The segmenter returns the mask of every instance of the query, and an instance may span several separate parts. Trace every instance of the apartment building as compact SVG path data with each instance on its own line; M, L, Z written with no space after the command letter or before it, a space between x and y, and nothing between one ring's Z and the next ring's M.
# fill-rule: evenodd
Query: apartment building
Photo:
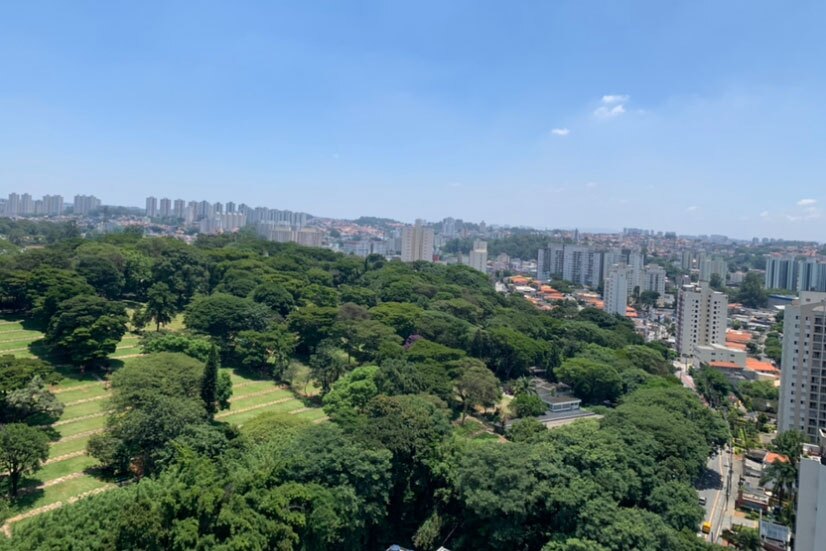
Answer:
M404 262L412 262L421 260L431 262L433 261L434 245L434 229L426 227L419 221L413 226L408 226L403 228L401 234L401 260Z
M714 291L704 282L684 285L678 295L676 315L677 319L677 328L676 343L679 354L685 357L693 357L695 347L699 345L725 344L728 302L725 293Z
M801 430L813 441L817 438L819 429L826 427L826 293L806 291L801 293L799 298L785 307L783 339L780 399L778 415L778 427L780 431L793 430Z
M471 251L469 252L467 264L475 270L485 273L487 272L487 260L488 256L487 247L487 242L480 240L475 240Z
M826 431L818 430L818 438L820 447L819 456L806 457L800 458L795 535L795 551L821 551L826 541Z
M666 271L662 266L656 265L650 265L645 268L641 289L642 292L657 292L661 297L665 295Z
M615 264L609 271L604 283L604 310L608 313L626 316L628 297L628 281L631 271L630 267L624 264Z

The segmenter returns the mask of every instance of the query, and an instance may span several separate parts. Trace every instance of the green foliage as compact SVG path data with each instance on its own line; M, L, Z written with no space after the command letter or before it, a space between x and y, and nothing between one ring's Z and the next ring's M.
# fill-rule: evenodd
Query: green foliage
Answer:
M156 330L160 330L160 326L170 323L173 319L177 310L175 297L168 287L165 283L156 283L149 288L147 294L147 301L145 309L145 316L149 319L154 321L156 325Z
M622 380L619 373L612 365L584 358L573 358L564 362L555 372L556 377L562 382L572 387L574 394L585 402L597 404L617 401L622 391Z
M218 371L220 364L217 347L213 346L207 359L204 370L201 382L201 399L203 400L206 412L209 419L213 418L218 408L218 393L217 389L218 383Z
M148 354L164 352L179 352L201 361L206 361L212 347L212 343L208 338L180 332L173 333L161 331L159 332L148 333L141 336L140 343L143 353Z
M260 331L267 328L272 319L271 311L266 307L247 299L225 294L215 294L196 298L191 305L187 307L184 320L188 328L211 336L219 340L227 350L239 331L249 330Z
M45 433L39 429L20 423L9 423L0 427L0 470L8 474L9 495L13 498L17 496L20 482L23 476L36 470L48 457L48 439Z
M115 472L122 473L131 472L140 476L154 472L161 466L157 462L164 454L166 446L192 426L206 422L207 414L201 392L204 370L203 364L183 354L161 353L139 358L114 373L111 379L112 395L110 400L112 412L107 419L105 431L100 435L93 436L89 443L89 453Z
M126 330L127 317L123 306L119 303L111 302L104 298L86 295L79 295L59 303L55 316L51 319L46 334L46 339L55 354L62 356L76 364L88 365L104 358L115 351L117 345Z
M272 325L268 331L240 331L235 341L233 354L244 368L279 380L282 379L296 346L296 340L295 335L287 331L282 325Z
M763 287L763 279L758 272L750 271L746 275L740 286L737 294L734 299L748 308L758 308L765 307L768 303L768 294Z
M486 368L481 366L474 366L469 368L461 375L456 384L456 391L462 402L462 423L472 408L479 407L487 408L493 406L501 396L501 390L499 382L494 374Z
M514 399L510 402L509 407L516 418L533 417L541 415L547 411L548 407L538 396L524 393L516 394Z
M732 390L732 386L726 376L717 370L703 365L699 370L694 370L694 378L697 390L708 402L713 407L720 407Z

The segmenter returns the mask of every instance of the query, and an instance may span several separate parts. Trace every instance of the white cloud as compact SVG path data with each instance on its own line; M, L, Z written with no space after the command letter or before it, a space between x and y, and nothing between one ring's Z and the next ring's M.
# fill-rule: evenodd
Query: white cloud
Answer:
M686 212L695 212L697 211L699 207L697 206L690 206L686 208Z
M817 200L808 198L806 199L801 199L801 200L797 202L797 205L802 207L806 207L815 205L817 202Z
M601 101L602 103L607 105L614 104L622 104L627 102L631 97L627 95L603 95Z
M589 182L584 186L588 189L594 189L599 186L598 185L596 182Z
M570 130L567 128L555 128L551 130L551 134L564 137L570 134Z
M764 218L768 218L770 215L769 211L764 211L760 213L760 217Z
M594 116L601 119L608 119L618 117L626 112L625 105L630 99L630 96L626 95L605 95L600 99L601 104L593 113Z

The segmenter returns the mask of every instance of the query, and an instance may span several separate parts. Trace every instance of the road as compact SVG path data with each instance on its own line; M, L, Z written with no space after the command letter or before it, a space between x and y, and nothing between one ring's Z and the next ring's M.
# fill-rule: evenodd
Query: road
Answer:
M731 527L735 512L735 502L737 494L738 483L742 467L739 462L735 461L731 450L727 447L718 454L710 458L707 464L707 468L697 487L699 495L706 499L704 520L712 521L712 533L705 537L711 542L719 542L722 531Z

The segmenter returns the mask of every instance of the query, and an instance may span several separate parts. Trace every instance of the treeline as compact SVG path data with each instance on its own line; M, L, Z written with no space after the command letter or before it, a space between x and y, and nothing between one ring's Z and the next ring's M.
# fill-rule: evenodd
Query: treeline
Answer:
M570 304L544 313L520 297L497 295L484 275L462 266L390 262L376 256L360 259L322 250L261 241L248 235L200 238L192 247L172 239L144 239L133 233L88 240L70 239L0 260L0 304L46 330L49 354L88 368L117 368L106 358L130 321L143 332L142 347L149 355L112 374L113 410L104 433L91 441L90 450L112 473L142 479L132 486L95 496L17 526L13 539L0 545L12 549L378 549L396 543L415 548L592 550L705 549L694 533L702 516L692 484L712 449L725 441L726 425L673 378L662 346L644 345L627 320ZM214 410L224 406L232 389L213 375L218 362L293 383L296 365L306 364L330 421L315 426L290 415L267 413L245 423L240 431L213 419ZM603 409L604 418L552 431L527 418L501 434L513 412L500 400L502 384L530 392L525 382L533 367L569 385L580 398ZM501 437L484 440L467 438L463 425L471 415ZM183 311L186 331L168 332L162 328Z

